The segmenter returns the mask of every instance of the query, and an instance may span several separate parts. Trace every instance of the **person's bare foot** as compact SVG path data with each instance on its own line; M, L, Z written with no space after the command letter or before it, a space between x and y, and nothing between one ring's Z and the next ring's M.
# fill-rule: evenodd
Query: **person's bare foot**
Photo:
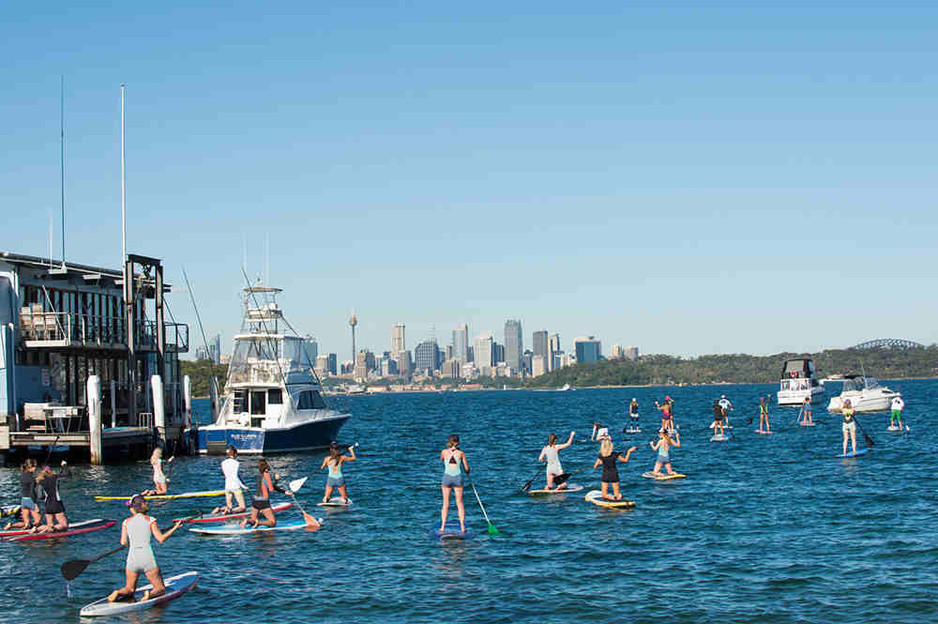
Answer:
M107 602L112 603L116 601L120 595L119 590L115 590L110 593L107 598Z

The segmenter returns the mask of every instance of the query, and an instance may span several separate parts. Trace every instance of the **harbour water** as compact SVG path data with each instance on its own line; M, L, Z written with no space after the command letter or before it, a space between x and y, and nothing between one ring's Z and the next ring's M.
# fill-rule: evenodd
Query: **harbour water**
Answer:
M359 461L344 467L354 507L329 511L312 507L323 492L322 454L273 456L273 468L287 478L311 476L298 500L325 520L321 531L227 538L199 537L182 531L155 551L166 575L197 569L202 576L197 590L163 608L115 621L193 623L218 622L574 622L933 622L938 620L938 533L933 528L937 499L933 457L938 381L887 382L904 395L911 433L887 434L885 414L861 414L859 421L876 442L873 453L855 460L836 459L841 440L840 419L815 406L816 428L797 426L797 410L771 407L773 436L755 436L758 397L777 390L769 385L578 390L566 392L523 391L335 397L332 406L355 415L340 432L344 443L360 442ZM89 558L117 544L118 528L52 542L0 543L0 622L62 622L78 620L78 609L122 583L122 553L93 564L67 590L57 568L66 558ZM599 486L600 471L590 469L598 448L587 440L594 419L620 432L627 422L626 406L634 395L642 406L642 428L650 432L658 421L652 401L672 395L684 446L672 453L675 468L689 478L661 483L640 477L653 466L652 433L633 436L638 449L629 464L619 464L624 494L638 504L633 510L602 510L582 500L586 491ZM426 536L439 520L440 450L450 432L460 433L480 496L501 536L490 537L470 489L465 490L469 520L478 537L465 542L441 543ZM128 494L150 486L150 466L141 462L97 467L77 465L62 491L71 520L126 517L122 503L92 503L93 494ZM585 470L571 479L588 489L553 500L534 500L518 490L538 469L537 456L551 430L562 439L576 430L576 443L560 453L566 470ZM179 457L170 465L171 492L222 487L218 457ZM732 442L709 443L710 405L724 392L734 403ZM153 506L151 513L162 522L213 503L198 499ZM2 503L18 502L17 469L0 470ZM255 460L242 456L242 480L254 484ZM616 450L626 450L617 433Z

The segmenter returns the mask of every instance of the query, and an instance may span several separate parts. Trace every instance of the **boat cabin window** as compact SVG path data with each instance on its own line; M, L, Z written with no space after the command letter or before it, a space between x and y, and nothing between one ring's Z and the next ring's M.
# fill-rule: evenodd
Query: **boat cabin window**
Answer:
M297 409L326 409L326 405L318 391L307 390L299 393L296 398L296 403Z
M266 393L263 391L255 391L251 392L250 413L253 415L257 415L264 416L266 413Z
M278 389L272 389L268 391L268 395L267 400L269 405L279 405L283 403L282 396L282 390Z
M233 412L236 413L242 413L246 411L247 405L247 398L248 392L245 390L235 390L233 394L234 399Z

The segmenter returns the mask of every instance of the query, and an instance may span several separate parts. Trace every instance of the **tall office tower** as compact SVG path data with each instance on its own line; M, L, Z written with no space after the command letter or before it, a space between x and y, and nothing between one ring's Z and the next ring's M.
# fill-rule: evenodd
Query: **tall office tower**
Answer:
M622 359L625 357L623 349L621 345L616 344L611 347L610 355L610 359Z
M532 376L535 377L545 374L547 366L546 365L546 356L542 356L534 355L532 358Z
M559 367L555 366L556 356L562 352L561 343L559 334L550 334L548 340L548 353L547 362L548 366L547 370L552 371Z
M405 350L398 353L398 360L397 358L399 374L404 377L410 377L413 372L413 365L410 351Z
M625 349L625 357L629 360L637 360L639 357L639 348L634 346L626 346Z
M461 324L456 326L452 332L453 336L452 345L453 343L453 358L461 363L465 363L469 361L469 349L468 328L467 324Z
M320 355L316 357L315 372L321 377L326 376L329 371L329 360L328 356L324 355Z
M548 360L549 350L548 332L545 330L540 331L535 331L533 334L533 355L535 358L543 356L545 365Z
M518 372L522 370L523 342L521 320L509 319L505 323L504 329L505 345L505 360L512 372Z
M489 373L495 362L494 357L494 341L491 333L487 332L473 339L474 362L481 375L485 375Z
M393 359L398 360L400 353L406 351L405 330L405 326L402 322L391 326L391 355Z
M592 336L585 337L581 336L574 340L574 348L577 364L598 362L601 357L601 342L597 340Z
M215 364L220 364L221 348L221 338L220 334L216 334L212 339L208 346L209 352L209 359Z
M356 380L362 380L366 379L369 373L374 369L375 362L374 353L366 349L364 349L357 353L353 371L353 375Z
M493 345L493 358L495 365L502 363L506 363L505 358L505 345L495 342Z
M353 312L349 320L349 324L351 329L352 343L352 353L353 363L357 353L356 344L356 336L355 329L358 323L356 315Z
M443 361L450 360L454 359L454 349L453 345L447 345L443 351Z
M414 356L415 362L415 372L427 375L431 375L439 368L439 350L438 345L435 339L431 338L420 343L415 348Z
M328 361L327 370L333 376L337 374L337 366L338 368L337 359L337 354L333 353L329 353L327 357L328 357Z

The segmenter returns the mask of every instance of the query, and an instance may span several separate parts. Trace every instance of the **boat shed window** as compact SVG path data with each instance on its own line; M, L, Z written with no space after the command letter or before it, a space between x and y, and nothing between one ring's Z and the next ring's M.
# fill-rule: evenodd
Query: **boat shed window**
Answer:
M327 406L318 391L302 391L297 395L296 400L297 409L325 409Z
M282 390L278 389L272 389L268 391L268 404L273 405L278 405L283 403L282 396Z

